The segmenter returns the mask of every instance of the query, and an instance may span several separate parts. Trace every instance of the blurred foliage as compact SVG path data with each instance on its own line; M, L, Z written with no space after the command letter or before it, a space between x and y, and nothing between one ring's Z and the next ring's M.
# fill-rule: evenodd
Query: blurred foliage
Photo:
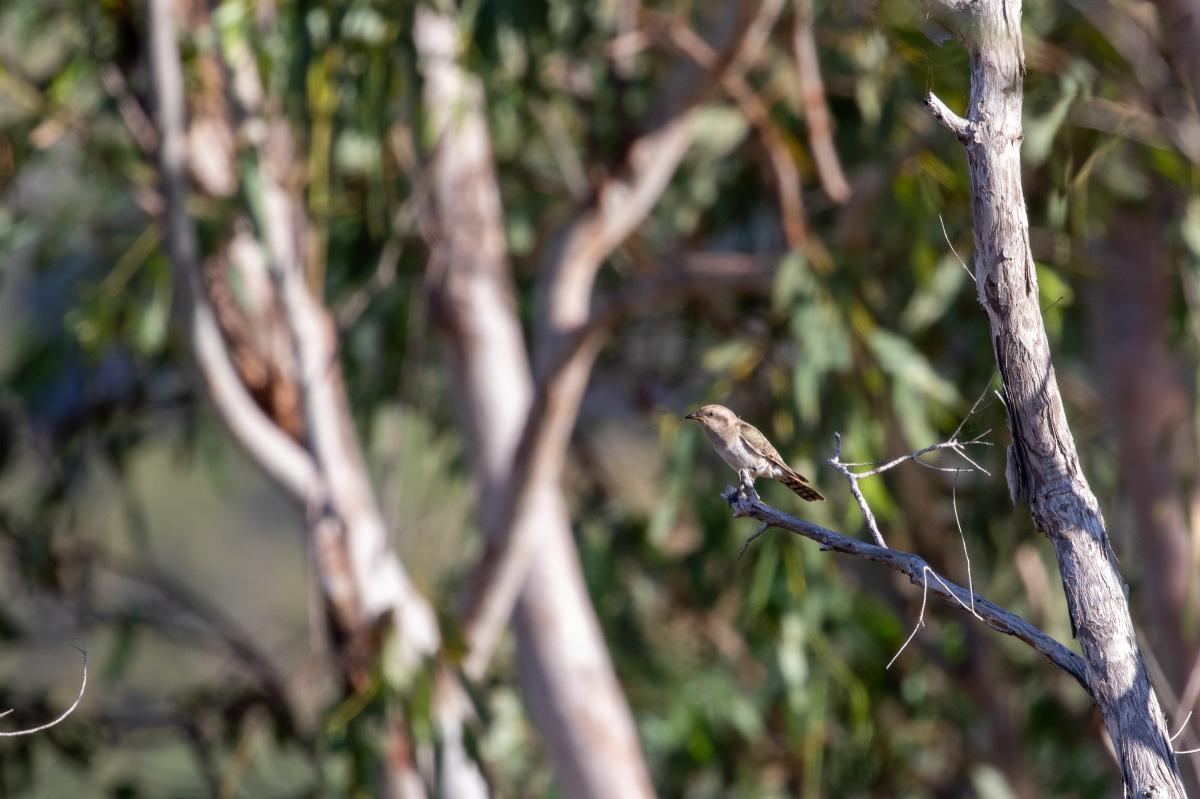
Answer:
M736 557L750 524L732 521L717 492L731 477L680 415L701 401L724 401L763 428L797 468L815 477L832 502L804 513L847 534L864 532L857 509L823 463L839 430L847 460L871 460L940 441L995 376L989 339L963 259L970 259L970 192L961 147L926 118L920 101L929 88L960 109L968 94L966 58L954 43L936 46L911 2L817 4L817 38L839 154L856 187L850 203L838 208L821 191L808 149L786 14L751 79L802 171L812 249L787 253L768 158L736 106L718 94L700 112L700 137L651 216L601 274L600 294L684 252L756 252L777 262L767 295L670 302L622 326L595 371L567 481L588 584L662 796L723 797L1114 795L1120 787L1086 696L1028 651L941 607L894 667L883 669L916 621L921 591L869 565L844 562L775 531ZM17 707L12 724L44 720L73 695L76 663L61 642L83 637L93 654L95 684L78 716L47 734L0 744L0 794L134 797L371 795L379 707L421 693L419 683L400 697L383 674L371 694L340 701L323 652L309 645L309 581L296 518L230 446L195 390L180 340L169 329L171 296L152 154L142 151L129 106L151 109L140 2L6 0L0 10L0 481L2 705ZM182 32L190 91L199 53L246 43L299 136L326 297L334 310L369 282L386 244L400 245L396 273L342 336L346 384L401 553L423 587L447 609L475 544L473 494L424 291L425 246L410 208L429 149L412 42L412 4L401 0L274 2L215 1L210 24ZM1127 209L1159 193L1185 198L1187 214L1155 220L1188 286L1200 286L1200 206L1194 165L1167 140L1098 114L1144 96L1123 54L1076 7L1041 1L1025 7L1027 200L1047 325L1088 474L1107 502L1119 479L1102 407L1095 401L1085 321L1096 239ZM658 104L659 80L679 56L653 37L618 70L611 52L623 2L462 2L467 67L483 79L520 305L527 316L541 256L590 184L612 170ZM1052 557L1003 486L1004 411L992 400L967 426L998 444L980 457L993 476L962 478L955 493L979 591L1069 640L1057 588L1043 602L1012 565L1030 551L1045 583L1057 587ZM863 485L888 539L965 582L947 475L909 466ZM547 760L519 700L509 653L479 692L478 749L501 796L553 796ZM198 197L191 206L210 250L229 220L223 202ZM1195 308L1174 303L1175 347L1195 361ZM643 19L699 16L692 2L646 4ZM228 638L244 637L265 661L256 672ZM1116 532L1123 567L1137 575L1138 552ZM795 512L794 498L772 484L767 499Z

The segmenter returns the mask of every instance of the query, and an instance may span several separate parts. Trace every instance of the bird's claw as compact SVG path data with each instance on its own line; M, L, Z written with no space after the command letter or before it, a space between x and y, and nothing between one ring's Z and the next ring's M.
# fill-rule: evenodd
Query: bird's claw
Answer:
M752 482L742 482L739 491L739 496L748 501L757 502L759 498Z

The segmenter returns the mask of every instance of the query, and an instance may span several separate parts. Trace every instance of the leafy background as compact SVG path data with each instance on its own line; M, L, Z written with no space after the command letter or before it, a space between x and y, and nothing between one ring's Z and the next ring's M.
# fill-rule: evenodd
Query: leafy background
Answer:
M775 531L736 557L751 523L733 521L717 493L732 477L681 415L703 401L723 401L757 424L832 500L812 509L770 485L767 500L852 535L865 532L844 484L823 464L839 431L847 458L869 461L943 439L995 376L990 345L971 279L951 249L970 259L970 197L962 151L922 110L929 89L960 110L968 94L966 56L906 1L817 4L816 34L839 155L855 189L848 204L833 204L815 178L786 17L749 78L802 174L810 248L789 251L765 148L736 105L718 93L702 109L701 134L651 216L601 272L601 295L686 253L716 251L761 256L773 272L768 292L668 302L623 324L594 370L564 480L588 582L655 781L664 797L977 796L1113 796L1121 785L1094 712L1079 687L1025 650L940 605L892 669L884 668L918 618L920 590L871 565L843 561ZM370 709L343 703L310 621L311 585L298 514L232 446L198 393L173 326L154 162L121 112L121 97L148 98L142 3L9 0L0 9L0 410L0 700L14 725L45 720L72 699L79 673L71 641L87 642L94 678L79 714L43 735L0 743L0 792L7 796L356 796L373 757ZM1122 448L1120 386L1140 375L1117 371L1108 344L1150 318L1149 358L1165 358L1168 399L1183 407L1159 443L1171 477L1170 500L1185 509L1184 556L1197 565L1195 407L1200 230L1194 109L1163 17L1144 4L1030 2L1026 6L1025 183L1040 290L1057 369L1085 468L1105 510L1171 720L1195 650L1195 615L1173 630L1146 590L1158 577L1128 480L1139 467ZM325 245L324 293L335 309L370 279L385 244L401 246L396 276L343 333L341 354L356 420L403 559L430 596L451 597L477 543L473 497L424 282L426 243L406 205L418 190L427 142L408 2L213 2L213 27L184 33L188 87L196 85L192 55L218 40L247 40L305 148L308 208ZM483 80L521 309L528 319L538 265L551 236L651 114L659 79L679 56L652 41L618 76L610 54L620 3L520 0L462 4L468 68ZM955 492L978 591L1071 640L1051 551L1004 488L1004 412L994 398L967 425L970 436L992 429L982 474L960 477ZM862 485L891 545L919 552L954 578L966 581L947 475L909 465ZM552 774L517 693L510 647L479 692L478 748L501 796L554 796ZM226 207L203 201L190 209L209 238L229 220ZM697 13L687 0L644 6L641 19ZM239 640L258 653L259 670L234 653ZM1159 293L1116 290L1129 276Z

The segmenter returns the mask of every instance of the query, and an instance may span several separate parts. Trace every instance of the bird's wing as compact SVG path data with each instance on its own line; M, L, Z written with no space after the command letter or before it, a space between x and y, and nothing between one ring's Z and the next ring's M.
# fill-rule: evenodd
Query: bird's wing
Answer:
M795 475L803 483L809 483L807 478L795 472L791 468L761 431L745 421L741 421L739 431L743 444L749 449L785 471Z
M780 467L787 468L786 464L776 449L762 433L751 424L741 421L739 429L739 434L744 445L753 452L765 458Z

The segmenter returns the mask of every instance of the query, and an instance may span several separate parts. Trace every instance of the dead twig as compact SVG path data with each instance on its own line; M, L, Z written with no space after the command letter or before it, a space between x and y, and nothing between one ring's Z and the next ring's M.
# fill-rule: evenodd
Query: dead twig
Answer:
M68 717L78 708L85 694L88 676L88 656L86 647L75 645L75 649L80 652L82 660L82 678L78 694L74 701L57 717L51 721L29 728L11 731L0 731L0 737L17 737L35 734L56 726ZM8 715L13 712L11 708L0 713L0 718Z
M858 540L833 531L811 522L791 516L763 503L760 499L740 493L736 487L729 486L722 495L737 518L746 517L754 518L770 526L790 531L818 543L824 549L883 564L894 571L905 575L915 584L921 584L938 597L969 612L975 607L973 615L989 627L1024 642L1045 659L1071 676L1091 695L1083 660L1062 644L1023 618L978 595L938 575L923 558L915 554ZM931 584L927 578L930 573L936 578Z
M960 436L967 422L979 409L988 392L985 388L948 440L884 461L850 463L841 461L841 434L835 433L834 455L826 461L845 477L850 486L851 492L861 511L874 540L881 547L887 546L879 529L876 519L858 485L861 480L879 475L911 460L929 469L955 474L955 487L960 471L978 471L990 476L989 472L966 453L965 447L975 445L990 446L991 442L985 441L990 429L968 440L962 440ZM969 468L936 466L920 460L923 456L941 450L951 450L969 464ZM955 513L957 522L957 508L955 503ZM863 468L867 471L852 471Z

